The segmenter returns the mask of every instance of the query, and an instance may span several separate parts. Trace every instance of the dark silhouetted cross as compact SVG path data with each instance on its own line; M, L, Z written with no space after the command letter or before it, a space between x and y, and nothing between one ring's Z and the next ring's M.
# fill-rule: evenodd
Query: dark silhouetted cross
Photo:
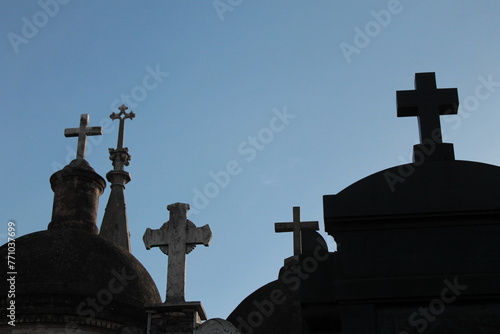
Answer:
M430 140L438 144L442 144L442 137L440 121L440 115L457 114L458 110L458 92L456 88L438 89L436 85L435 73L415 73L415 90L407 91L397 91L397 117L415 116L418 118L420 135L420 140L422 144Z
M294 248L294 256L298 256L302 254L302 239L301 230L306 229L319 230L319 221L310 221L300 222L300 207L293 207L293 222L289 223L284 223L280 222L275 224L275 233L286 232L293 232Z

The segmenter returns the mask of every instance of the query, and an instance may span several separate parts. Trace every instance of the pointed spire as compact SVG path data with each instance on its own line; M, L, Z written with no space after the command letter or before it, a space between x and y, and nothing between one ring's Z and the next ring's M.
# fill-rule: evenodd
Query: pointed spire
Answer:
M126 210L124 191L126 185L131 179L129 173L124 170L124 166L128 166L131 158L127 147L123 147L125 118L132 119L136 116L132 111L128 113L125 111L128 109L124 104L118 108L121 112L117 113L113 112L110 116L111 120L119 119L119 129L117 149L109 148L110 160L112 160L113 168L106 176L111 185L111 191L102 222L100 235L105 238L110 240L130 252L131 251L130 242L130 235L128 227L128 220Z

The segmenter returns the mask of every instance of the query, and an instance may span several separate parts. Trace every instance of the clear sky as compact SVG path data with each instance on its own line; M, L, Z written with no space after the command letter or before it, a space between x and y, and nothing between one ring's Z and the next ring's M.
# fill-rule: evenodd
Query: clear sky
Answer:
M64 128L77 127L80 113L89 113L91 126L103 125L105 135L91 139L86 159L102 177L112 168L107 149L116 146L117 124L109 122L109 116L123 102L137 114L135 119L126 123L125 143L133 157L127 169L133 178L125 190L134 255L145 265L165 297L167 257L157 248L147 251L141 239L146 228L159 228L168 218L167 204L178 202L191 203L190 219L198 226L210 224L214 237L209 248L198 246L187 258L187 300L202 300L209 317L227 317L240 301L260 286L276 279L284 258L292 255L292 234L274 234L274 222L292 220L292 206L301 206L303 220L318 220L331 252L337 249L333 238L323 232L322 195L337 193L354 182L377 171L409 161L418 136L416 118L396 118L395 91L413 89L415 72L436 72L438 88L458 88L461 106L458 116L441 117L446 141L454 143L456 158L500 165L500 45L499 2L495 0L473 1L342 1L158 0L143 1L51 0L29 1L4 0L0 2L0 52L1 160L0 219L5 229L0 235L5 242L8 220L16 220L19 236L45 229L50 221L53 196L48 180L51 175L75 157L76 138L64 138ZM109 194L109 186L100 200L99 226Z

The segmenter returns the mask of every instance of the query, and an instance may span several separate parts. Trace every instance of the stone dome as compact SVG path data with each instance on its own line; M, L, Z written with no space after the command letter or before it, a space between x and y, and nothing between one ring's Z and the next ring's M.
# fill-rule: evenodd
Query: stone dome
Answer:
M52 324L64 328L76 328L94 327L106 328L115 334L121 328L144 328L147 318L143 304L161 303L161 299L153 279L139 261L130 253L99 236L80 229L70 228L59 228L29 234L16 239L16 280L15 285L16 327L32 325L36 323ZM6 270L0 274L2 291L8 291ZM5 296L2 300L2 319L6 322L6 300ZM8 248L6 243L0 249L1 256L6 260Z

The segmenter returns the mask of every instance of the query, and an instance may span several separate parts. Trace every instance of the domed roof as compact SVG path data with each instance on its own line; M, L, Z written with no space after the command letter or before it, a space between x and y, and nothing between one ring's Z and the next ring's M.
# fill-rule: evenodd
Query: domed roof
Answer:
M442 142L440 115L456 114L458 110L458 89L437 89L435 73L415 73L415 90L396 92L398 117L416 116L419 122L420 144L414 145L413 163L392 167L369 176L351 185L336 195L324 195L324 213L327 232L331 232L331 222L338 221L367 220L399 216L426 216L467 214L499 211L500 207L498 200L500 193L500 167L481 163L455 160L453 144Z
M16 239L15 261L16 265L16 324L42 322L73 324L83 324L117 329L126 326L144 327L146 323L146 315L143 305L161 302L156 285L147 271L133 255L103 238L80 229L68 228L59 228L29 234ZM2 291L7 291L7 272L3 270L0 276ZM6 259L8 249L7 244L0 248L1 257ZM2 308L4 314L6 309L5 304Z
M302 321L301 304L304 300L302 288L308 280L316 282L311 271L305 270L306 263L312 260L316 266L322 266L322 261L326 261L325 254L329 252L326 242L319 233L313 230L302 229L302 253L298 261L293 257L285 260L285 265L281 268L277 279L257 289L244 299L226 319L243 333L302 333ZM315 268L315 273L320 273L326 266L320 269ZM324 259L320 260L316 257L320 254Z
M394 167L378 172L356 182L335 195L325 195L324 200L325 220L332 219L338 220L347 219L363 219L367 217L424 214L441 214L494 211L500 209L500 167L476 162L452 160L450 161L431 161L420 164L407 164Z
M244 299L227 318L241 333L250 333L254 332L259 333L295 333L297 329L301 329L301 323L300 310L298 306L299 302L299 291L291 289L283 282L283 279L278 279L267 284L259 288Z

